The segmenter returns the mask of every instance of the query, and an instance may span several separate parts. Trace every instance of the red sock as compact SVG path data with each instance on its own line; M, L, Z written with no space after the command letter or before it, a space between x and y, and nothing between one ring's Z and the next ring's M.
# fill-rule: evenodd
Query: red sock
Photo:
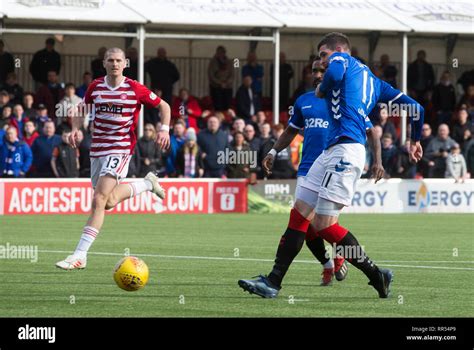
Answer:
M336 244L340 242L346 235L349 231L345 228L341 226L337 223L334 224L322 230L317 232L320 236L331 244L336 243Z
M303 216L294 208L292 208L288 225L288 228L305 233L305 235L307 231L310 223L310 221L308 220Z
M307 242L311 241L315 239L320 236L319 235L317 231L316 231L312 225L309 225L306 235L306 238L305 238Z

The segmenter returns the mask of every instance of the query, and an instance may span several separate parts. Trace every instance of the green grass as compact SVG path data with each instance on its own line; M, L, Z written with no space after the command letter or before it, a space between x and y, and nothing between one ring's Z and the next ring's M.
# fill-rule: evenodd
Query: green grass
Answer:
M59 317L68 316L117 317L121 316L234 317L262 316L269 317L357 317L424 317L460 317L473 316L474 297L472 292L474 285L474 220L472 215L427 214L423 215L341 215L341 224L351 229L365 247L370 257L382 266L390 266L395 275L391 298L381 300L361 272L351 266L347 279L330 287L319 287L321 267L317 264L297 262L314 260L305 246L289 270L279 297L273 300L263 299L243 292L237 285L237 279L270 272L272 261L251 261L243 259L273 259L276 247L289 217L283 214L265 215L111 215L106 217L106 222L89 256L87 269L80 271L62 271L54 267L54 263L68 254L44 251L71 251L75 246L85 220L85 216L34 216L0 217L0 244L37 245L40 251L38 262L8 259L0 260L0 316L13 317ZM131 293L120 290L112 280L112 270L125 248L129 248L132 255L149 254L162 256L143 256L150 269L150 281L143 290ZM224 257L230 260L210 260L203 257ZM236 247L242 260L233 260ZM297 300L293 304L288 301L291 295ZM117 255L99 255L100 251ZM453 249L457 249L458 257L453 256ZM71 296L75 297L75 304L70 303ZM180 304L180 296L184 296L184 304ZM447 267L450 269L437 269L433 267Z

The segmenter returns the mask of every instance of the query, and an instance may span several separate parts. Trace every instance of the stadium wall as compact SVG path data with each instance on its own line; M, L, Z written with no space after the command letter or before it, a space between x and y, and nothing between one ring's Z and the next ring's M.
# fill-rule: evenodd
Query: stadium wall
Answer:
M150 192L145 193L121 203L109 213L116 214L143 214L147 213L160 214L202 214L225 213L247 213L247 181L241 180L199 179L201 180L163 179L160 182L168 194L163 202ZM18 180L0 179L0 215L64 214L86 214L90 212L93 191L89 179L24 179ZM126 182L135 181L129 178Z
M150 193L145 193L130 200L125 201L110 213L130 214L134 213L167 214L171 213L182 214L243 213L249 212L260 213L288 213L294 202L294 194L297 180L276 180L260 181L257 185L247 186L246 180L200 179L196 180L180 179L162 179L162 183L167 192L167 198L163 202ZM474 213L474 179L467 180L463 183L456 183L452 180L444 179L409 180L394 179L386 180L374 185L372 180L361 179L358 184L351 207L345 208L344 213ZM90 210L92 195L90 181L86 179L0 179L0 215L63 214L87 214Z
M454 180L442 179L411 180L391 179L374 184L373 180L360 179L358 182L356 191L351 206L344 209L344 213L474 213L474 180L468 180L464 183L454 183ZM289 212L294 202L294 196L296 185L296 180L274 180L262 182L249 188L249 212Z

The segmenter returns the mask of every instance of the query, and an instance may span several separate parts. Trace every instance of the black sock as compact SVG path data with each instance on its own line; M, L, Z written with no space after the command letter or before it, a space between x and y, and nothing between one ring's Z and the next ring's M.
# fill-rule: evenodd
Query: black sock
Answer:
M271 272L268 277L271 283L280 288L282 280L286 273L289 267L293 260L302 248L305 238L306 233L289 228L288 227L284 234L281 238L279 246L277 250L276 256L275 263Z
M326 253L325 245L324 242L323 238L319 237L317 237L309 241L305 241L307 246L315 257L320 263L324 265L326 263L330 260Z
M339 242L336 249L339 251L341 247L345 248L342 251L346 260L350 262L354 266L362 271L371 281L375 279L379 278L379 270L377 266L371 261L362 248L357 240L350 231L348 232L344 238Z

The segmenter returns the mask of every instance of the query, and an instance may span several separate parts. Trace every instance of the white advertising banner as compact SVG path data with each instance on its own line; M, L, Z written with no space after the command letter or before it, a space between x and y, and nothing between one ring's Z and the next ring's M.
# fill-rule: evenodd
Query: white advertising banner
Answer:
M463 183L455 183L454 180L443 179L409 180L391 179L374 184L374 180L359 180L355 194L351 206L344 209L344 213L419 213L423 212L430 213L474 213L474 180L467 180Z

